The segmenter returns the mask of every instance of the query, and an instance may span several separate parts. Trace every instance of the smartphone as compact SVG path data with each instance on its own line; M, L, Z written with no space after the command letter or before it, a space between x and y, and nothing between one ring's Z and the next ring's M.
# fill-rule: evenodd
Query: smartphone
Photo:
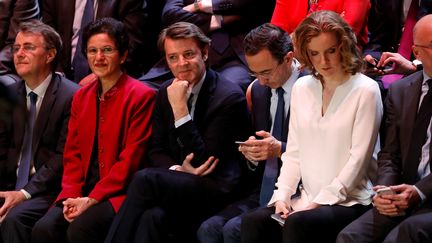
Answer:
M284 226L285 221L286 220L281 217L281 214L271 214L271 218L275 220L282 226Z
M241 145L247 143L244 141L235 141L235 144L237 144Z
M382 196L383 195L392 195L396 193L389 187L383 187L385 188L381 188L376 191L378 195Z

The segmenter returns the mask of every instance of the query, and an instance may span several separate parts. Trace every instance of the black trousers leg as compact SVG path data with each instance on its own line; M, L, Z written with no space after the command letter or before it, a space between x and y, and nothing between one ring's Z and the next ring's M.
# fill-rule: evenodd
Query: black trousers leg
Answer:
M275 213L275 207L269 208L260 208L255 210L248 213L243 214L241 220L241 243L251 243L274 242L281 242L282 238L282 228L279 223L271 218L271 214Z
M47 214L40 219L34 226L32 232L32 238L31 243L42 243L50 242L62 243L67 241L65 235L69 222L64 219L63 212L63 207L59 206L55 206L48 210Z
M10 210L5 218L1 224L1 235L4 243L25 243L30 242L31 235L31 231L34 225L47 211L52 203L55 199L55 196L39 196L23 202Z
M113 207L109 201L104 201L100 203L93 206L88 209L81 215L74 220L69 226L67 230L67 238L69 243L96 243L103 242L105 238L115 214Z
M128 189L127 196L118 214L115 218L109 232L105 242L130 242L134 240L136 232L140 230L138 227L143 214L148 210L157 207L163 210L167 218L166 224L173 225L181 229L174 233L179 234L179 238L187 238L191 237L196 238L196 231L200 223L206 218L214 214L221 209L227 204L228 193L222 191L220 185L214 184L212 180L185 173L181 173L164 169L153 168L149 169L145 169L136 173ZM146 242L157 243L154 237L150 239L141 238L141 242Z
M323 243L326 242L333 243L335 240L340 230L364 213L369 207L361 205L356 205L348 207L337 205L331 206L321 206L315 209L304 211L295 212L288 217L283 228L283 242L286 243L319 242Z
M79 216L71 223L65 220L63 213L63 207L59 206L56 206L50 209L47 214L38 221L35 225L32 232L32 243L59 243L63 242L76 243L87 243L85 242L94 243L103 242L103 241L108 230L111 222L115 214L111 205L108 201L104 201L87 209L83 214Z

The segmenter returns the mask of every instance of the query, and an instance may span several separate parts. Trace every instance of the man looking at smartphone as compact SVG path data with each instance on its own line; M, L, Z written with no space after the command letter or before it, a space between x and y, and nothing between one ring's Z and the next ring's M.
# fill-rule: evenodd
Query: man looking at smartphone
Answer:
M432 234L432 219L431 215L432 211L431 199L432 195L432 176L430 172L431 160L431 149L432 79L432 15L427 15L416 23L413 33L414 37L413 52L416 58L423 62L424 69L394 83L390 87L386 102L387 114L385 122L386 137L384 146L379 155L378 166L378 176L375 191L383 191L384 186L388 186L394 193L379 193L373 197L374 207L342 230L336 242L410 242L401 240L406 238L405 228L425 226L423 233L414 235L410 238L416 242L424 241L428 236L430 243ZM404 216L394 217L404 213Z
M288 131L289 108L291 88L300 75L299 64L294 57L291 39L287 33L274 25L267 23L255 28L245 37L244 44L245 55L251 74L257 78L247 89L247 96L249 107L252 112L252 120L256 133L239 145L239 149L248 161L248 167L254 174L254 182L256 187L252 195L227 207L221 212L204 222L200 227L197 234L200 242L207 243L220 242L228 243L240 241L241 214L260 207L265 207L272 195L281 163L280 158L285 149Z

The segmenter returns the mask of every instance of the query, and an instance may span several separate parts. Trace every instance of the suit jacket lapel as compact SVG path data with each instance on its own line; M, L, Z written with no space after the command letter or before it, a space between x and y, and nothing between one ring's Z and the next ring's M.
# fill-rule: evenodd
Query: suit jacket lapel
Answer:
M51 110L55 102L56 98L56 94L59 84L59 78L57 75L53 74L53 76L49 85L47 89L44 97L35 123L32 144L33 152L33 154L37 147L43 132L44 131L47 124L48 124L49 114L51 114Z
M402 117L402 123L405 128L412 128L414 125L418 110L421 93L421 89L423 76L420 71L412 80L408 81L409 83L404 91L404 99L406 99L406 103ZM404 132L401 133L401 141L406 144L400 148L403 150L404 160L407 155L412 134L412 129L403 129ZM405 134L405 136L402 135Z
M203 84L198 95L198 96L195 107L195 111L193 119L195 124L196 124L199 128L203 121L206 116L206 112L208 112L209 105L208 105L210 100L212 99L214 90L216 86L217 78L217 77L216 73L209 69L207 69L206 76Z
M17 148L21 148L24 136L25 130L28 114L27 106L26 93L24 82L25 81L21 81L21 84L18 86L17 91L19 99L19 104L20 104L13 114L14 130L14 138ZM20 150L21 149L17 149L18 154Z

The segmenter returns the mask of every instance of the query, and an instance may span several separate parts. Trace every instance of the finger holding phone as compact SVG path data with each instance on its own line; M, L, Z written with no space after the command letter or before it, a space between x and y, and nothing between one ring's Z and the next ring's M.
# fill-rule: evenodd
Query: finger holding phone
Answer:
M396 216L398 212L398 208L396 206L393 202L392 198L393 198L391 194L393 193L390 187L383 186L379 185L380 186L376 186L373 188L376 193L376 194L373 198L374 207L378 210L380 214L381 214L389 216Z
M412 73L416 71L416 68L410 60L408 60L398 53L388 52L383 52L377 66L378 69L382 68L384 74L408 74Z
M273 157L280 157L281 151L282 143L273 137L269 132L263 131L256 132L256 136L263 138L261 139L257 139L253 136L249 137L249 139L239 145L239 151L243 153L246 158L251 161L259 161L266 160Z
M404 210L417 206L421 201L421 198L418 192L413 185L401 184L402 185L391 186L391 188L395 193L393 197L394 199L394 203L399 209Z
M365 74L369 76L380 76L384 74L383 70L378 68L377 69L378 60L369 54L364 57L364 61L365 61L367 65L367 70L366 68Z
M290 203L292 202L287 202L280 200L279 200L275 202L275 214L279 214L282 219L286 219L292 211Z

